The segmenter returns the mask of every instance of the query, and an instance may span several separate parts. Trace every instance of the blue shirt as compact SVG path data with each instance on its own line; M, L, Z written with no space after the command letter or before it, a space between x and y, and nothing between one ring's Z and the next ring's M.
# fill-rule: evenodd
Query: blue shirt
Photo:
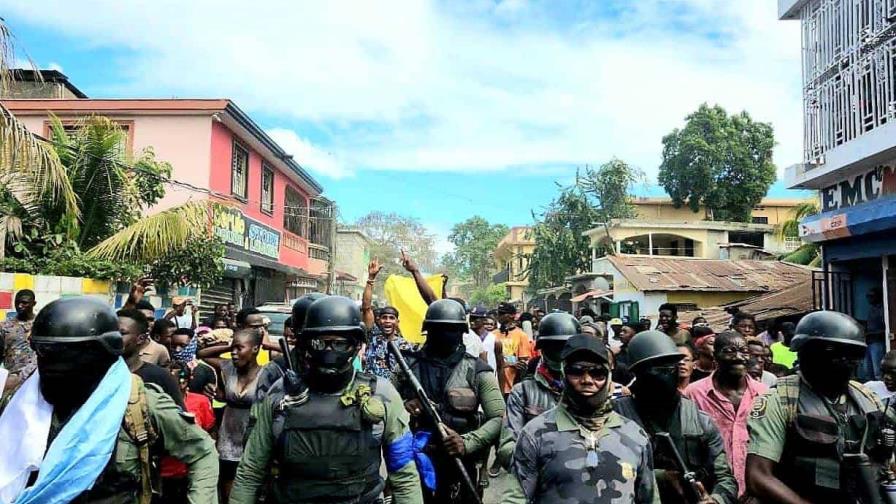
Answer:
M389 380L393 372L398 366L396 359L389 352L387 343L388 339L382 332L378 326L374 326L370 332L369 342L365 354L364 371ZM400 335L396 334L393 338L401 351L411 351L415 350L414 346L403 339Z

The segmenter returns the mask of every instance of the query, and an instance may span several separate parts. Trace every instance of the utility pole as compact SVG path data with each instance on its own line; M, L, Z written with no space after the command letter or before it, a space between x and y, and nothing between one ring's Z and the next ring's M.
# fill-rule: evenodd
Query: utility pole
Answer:
M329 227L329 254L328 271L327 294L332 295L335 290L335 280L336 242L336 205L334 201L329 201L328 209L329 215L327 220Z

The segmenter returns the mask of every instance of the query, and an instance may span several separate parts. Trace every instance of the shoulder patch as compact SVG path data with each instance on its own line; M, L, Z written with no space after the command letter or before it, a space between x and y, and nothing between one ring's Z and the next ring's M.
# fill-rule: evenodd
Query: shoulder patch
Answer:
M626 462L620 462L622 476L627 480L635 479L635 472L634 467L630 464Z
M765 395L761 395L755 399L749 414L750 419L758 419L762 418L766 415L768 404L768 397Z

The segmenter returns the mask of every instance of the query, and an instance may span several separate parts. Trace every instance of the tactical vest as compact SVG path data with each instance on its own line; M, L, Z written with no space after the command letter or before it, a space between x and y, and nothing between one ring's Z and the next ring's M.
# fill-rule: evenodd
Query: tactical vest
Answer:
M878 439L880 425L875 419L881 410L877 401L867 389L855 382L850 382L848 389L848 399L860 410L860 414L833 416L823 401L814 394L807 394L800 400L801 391L806 390L799 375L780 378L777 385L778 394L785 408L788 424L784 451L775 471L777 477L801 496L813 502L831 501L848 502L841 477L842 457L844 452L857 453L864 435L866 452L873 453ZM871 458L876 470L880 468L879 462Z
M537 375L534 377L525 379L520 383L524 407L523 410L523 417L527 425L531 420L557 405L560 395L552 391L547 384L542 383L543 377Z
M274 426L283 426L273 433L275 438L275 455L279 465L279 476L272 490L277 503L328 502L373 502L383 490L384 483L379 473L382 453L381 438L374 435L374 426L363 419L360 405L356 403L346 406L341 401L341 394L326 395L311 393L307 402L274 413L284 417L276 420ZM369 386L373 395L376 391L376 376L357 372L352 387Z
M155 384L145 384L139 376L132 374L130 395L120 431L108 463L90 490L84 492L72 501L73 503L112 504L135 501L139 504L150 504L153 493L153 477L157 474L153 469L150 448L158 438L150 417L144 386L162 392ZM137 447L140 465L140 474L133 474L120 471L116 463L118 452L122 443L131 443Z
M460 434L464 434L475 430L480 426L478 389L479 381L478 373L490 370L488 366L477 358L465 354L452 371L446 383L445 390L441 397L430 397L431 401L435 402L443 422L449 427ZM416 375L420 376L419 367L426 362L409 356L406 359L411 369Z

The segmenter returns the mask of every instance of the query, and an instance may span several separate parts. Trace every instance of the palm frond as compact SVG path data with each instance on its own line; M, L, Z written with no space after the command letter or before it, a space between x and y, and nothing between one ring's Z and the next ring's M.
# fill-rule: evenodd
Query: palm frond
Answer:
M150 263L170 251L186 247L196 237L207 236L210 231L210 213L218 203L208 201L194 201L144 218L110 236L88 251L89 256L111 260L129 261L144 264Z
M817 200L813 198L805 201L794 207L790 212L790 217L786 220L779 223L775 229L775 236L780 241L787 237L794 237L799 236L799 224L804 218L818 213L819 209Z

